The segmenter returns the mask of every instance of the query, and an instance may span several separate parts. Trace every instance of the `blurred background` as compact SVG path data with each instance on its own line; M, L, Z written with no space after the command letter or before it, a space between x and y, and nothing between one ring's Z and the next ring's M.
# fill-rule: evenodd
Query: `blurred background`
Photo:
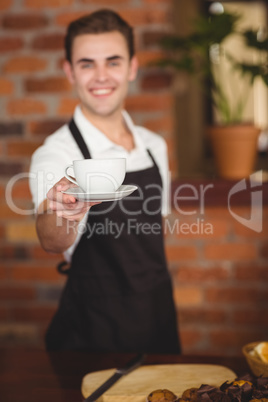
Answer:
M262 221L262 230L256 231L243 225L236 217L251 218L251 192L242 193L235 201L231 214L227 204L228 193L234 184L219 177L205 132L205 126L211 122L211 107L196 84L184 73L178 73L174 81L174 72L150 64L165 56L159 42L168 33L187 35L192 29L191 21L202 12L207 12L213 1L199 0L0 0L0 7L0 157L0 346L31 345L43 347L44 332L55 311L66 277L57 273L56 266L62 259L61 255L49 255L40 248L35 231L35 224L28 184L28 173L31 155L47 136L71 118L77 99L62 71L63 43L66 26L71 20L100 8L111 8L120 13L135 29L136 48L140 66L138 78L132 85L125 105L135 122L157 132L164 137L168 145L172 183L172 195L180 196L180 203L172 203L165 228L165 237L168 262L174 285L174 295L178 314L180 334L184 353L238 355L244 343L268 339L268 218L267 196L263 196ZM264 138L262 147L258 145L255 170L267 170L268 165L266 137L268 121L268 90L257 82L249 95L251 108L246 111L247 117L260 125ZM227 10L242 12L244 25L267 32L268 10L267 1L222 1ZM267 185L259 190L267 195Z

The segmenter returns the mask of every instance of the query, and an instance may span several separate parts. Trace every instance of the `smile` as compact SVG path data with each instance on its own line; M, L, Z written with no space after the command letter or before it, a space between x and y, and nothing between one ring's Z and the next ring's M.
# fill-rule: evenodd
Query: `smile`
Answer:
M110 88L100 88L98 89L92 89L91 91L93 95L108 95L108 94L112 93L113 90Z

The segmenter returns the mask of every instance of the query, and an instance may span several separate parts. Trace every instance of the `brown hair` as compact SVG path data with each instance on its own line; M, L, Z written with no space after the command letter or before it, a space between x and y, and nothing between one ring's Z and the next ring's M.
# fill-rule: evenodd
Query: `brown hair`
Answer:
M114 31L119 31L123 35L126 40L130 57L130 60L134 54L134 44L133 31L132 27L115 12L111 10L107 9L103 9L92 13L88 15L83 16L76 20L72 21L69 25L67 29L67 33L65 39L65 51L66 59L71 63L72 49L73 43L75 38L80 35L85 34L96 34L109 32Z

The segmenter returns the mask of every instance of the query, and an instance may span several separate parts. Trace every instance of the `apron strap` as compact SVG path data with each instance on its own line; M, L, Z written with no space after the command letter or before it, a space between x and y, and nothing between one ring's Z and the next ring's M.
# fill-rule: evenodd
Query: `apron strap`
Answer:
M157 167L157 164L150 150L148 149L150 148L145 149L147 150L147 152L152 160L155 166L156 165Z
M77 126L73 118L72 118L70 122L69 123L69 129L75 140L77 144L85 159L91 159L91 156L88 148L82 136L80 131ZM153 156L150 150L148 148L147 151L152 160L155 166L156 165L157 167L157 165Z
M57 265L57 269L60 274L68 275L70 270L70 265L67 261L63 261L61 262Z
M87 146L76 124L73 118L69 123L69 127L70 131L73 136L83 155L85 159L91 159L91 156Z

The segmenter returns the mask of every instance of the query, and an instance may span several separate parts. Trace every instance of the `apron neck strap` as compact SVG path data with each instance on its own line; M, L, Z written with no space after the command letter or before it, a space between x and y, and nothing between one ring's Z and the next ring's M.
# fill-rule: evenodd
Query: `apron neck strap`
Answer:
M91 156L88 148L77 126L73 118L69 123L69 127L70 131L74 138L77 144L85 159L91 159Z
M85 159L91 159L91 156L88 148L82 136L80 131L77 126L73 118L69 123L69 129L75 140L77 144ZM157 165L153 156L150 150L148 148L147 151L152 160L155 166L156 165L157 167Z

